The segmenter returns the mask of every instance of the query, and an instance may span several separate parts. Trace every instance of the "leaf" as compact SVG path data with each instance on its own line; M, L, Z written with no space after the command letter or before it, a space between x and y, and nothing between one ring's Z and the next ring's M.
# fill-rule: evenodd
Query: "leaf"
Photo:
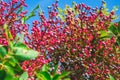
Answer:
M15 44L14 43L14 47L20 47L25 49L29 49L28 48L24 43L20 42L19 42Z
M66 78L63 80L72 80L70 78Z
M4 65L4 69L6 73L5 79L3 80L16 80L15 77L15 75L13 74L15 74L13 70L13 68L8 65Z
M54 76L55 75L57 70L58 70L58 65L59 67L58 63L55 67L55 68L53 72Z
M4 28L5 30L6 36L8 43L9 47L12 48L12 44L13 45L11 40L9 39L13 39L13 37L9 29L7 24L4 24Z
M25 72L20 76L19 80L27 80L28 78L28 74L29 73Z
M59 80L66 77L71 73L69 72L64 72L61 74L56 74L53 76L53 80Z
M60 74L55 74L57 75L54 75L52 80L59 80L60 78Z
M42 71L46 71L46 65L43 65L42 70Z
M65 17L62 15L58 14L58 15L62 21L65 21Z
M40 72L36 74L39 79L44 80L51 80L51 78L50 74L46 71L41 71L43 72Z
M6 50L5 46L0 45L0 56L3 57L7 54L7 50Z
M110 80L116 80L112 77L114 76L109 75Z
M108 35L106 31L101 31L100 34L101 32L101 36L99 37L104 37Z
M60 76L60 78L63 78L69 75L71 73L69 72L65 72L67 71L63 72Z
M117 43L120 47L120 36L118 36L117 39Z
M116 27L112 25L113 26L110 26L109 30L113 33L115 34L113 35L117 35L118 33L118 31Z
M40 6L38 5L32 10L33 12L38 9L39 9Z
M100 31L100 35L101 33L100 37L101 39L104 38L111 38L115 35L110 31L106 32L107 31Z
M17 63L18 65L18 61L12 56L8 56L10 57L6 59L8 60L4 63L7 65L12 66L10 67L15 67L16 65Z
M44 64L42 68L42 71L48 71L49 70L49 66L46 64Z
M26 18L27 16L24 17L20 20L22 20L22 24L24 24L26 22Z
M11 33L9 29L8 30L8 25L6 24L5 23L4 27L6 34L8 40L12 38L13 38Z
M23 9L23 6L22 8L21 6L17 12L18 15Z
M19 42L22 42L20 43L24 42L24 32L22 32L22 34L20 36Z
M14 49L15 53L14 55L16 59L20 60L21 61L27 60L34 59L38 56L39 53L37 51L24 49L24 48L15 47Z
M36 16L35 13L36 10L39 9L39 5L37 5L31 12L28 16L25 16L22 20L24 24L28 19L29 19L34 16Z
M3 79L4 80L4 79L6 75L6 74L5 70L0 70L0 79Z
M118 22L118 31L120 34L120 22Z
M62 9L58 7L58 11L61 15L63 12L63 10Z

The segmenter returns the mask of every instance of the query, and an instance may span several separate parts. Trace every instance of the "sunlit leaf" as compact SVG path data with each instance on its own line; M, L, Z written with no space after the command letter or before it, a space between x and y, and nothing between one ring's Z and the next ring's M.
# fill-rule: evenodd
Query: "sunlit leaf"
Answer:
M109 75L110 80L115 80L113 76Z
M20 76L19 80L28 80L28 74L29 73L25 72Z

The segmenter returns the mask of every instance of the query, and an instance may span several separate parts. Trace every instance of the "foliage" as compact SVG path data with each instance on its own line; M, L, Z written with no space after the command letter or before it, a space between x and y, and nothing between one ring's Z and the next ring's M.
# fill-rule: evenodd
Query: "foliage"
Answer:
M25 77L23 76L28 74L27 72L25 73L24 74L23 71L20 65L21 61L22 59L22 61L34 59L38 56L38 52L30 49L23 43L19 42L19 41L15 43L12 43L15 41L11 40L13 41L10 41L10 37L11 37L13 36L9 33L11 32L6 30L7 28L5 30L5 31L7 34L6 33L8 45L7 46L3 45L0 45L0 72L1 76L0 76L2 80L9 80L7 79L12 80L18 80L20 76L20 80L24 80L21 78ZM21 75L22 73L23 73L23 75Z
M71 80L68 78L64 78L70 74L70 72L63 72L61 73L57 71L59 70L58 67L60 66L56 65L55 67L53 75L52 73L51 75L49 71L50 67L48 70L48 64L47 66L45 65L44 65L42 70L39 72L37 72L37 77L42 80L61 80L62 79L67 80Z
M19 80L17 79L23 80L27 80L29 78L29 74L28 71L25 71L24 73L24 69L25 69L22 64L25 61L29 61L36 59L36 58L42 61L41 63L41 65L45 64L44 60L46 59L42 60L41 57L39 58L40 55L39 52L29 48L24 42L24 36L28 34L28 26L25 22L25 21L33 16L35 16L34 11L40 7L38 6L35 8L33 10L29 16L25 16L25 14L28 12L24 11L23 10L23 6L27 6L26 5L24 2L24 0L18 1L20 0L10 0L8 1L0 1L0 79L5 80ZM24 21L23 23L23 18L25 18ZM40 66L39 68L41 68Z

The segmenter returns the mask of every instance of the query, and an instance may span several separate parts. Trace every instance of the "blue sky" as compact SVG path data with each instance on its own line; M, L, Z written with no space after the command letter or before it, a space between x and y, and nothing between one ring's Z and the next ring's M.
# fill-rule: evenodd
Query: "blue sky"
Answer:
M47 15L47 6L51 6L52 4L53 3L57 0L26 0L26 2L28 6L28 7L24 9L26 9L30 12L34 7L35 9L35 6L39 4L41 9L45 12L45 15ZM59 5L58 3L59 7L64 8L66 4L69 5L71 5L73 1L77 3L83 3L90 6L94 8L94 7L99 6L97 7L101 6L101 1L103 0L59 0ZM119 17L120 15L120 0L104 0L107 4L107 6L110 12L110 9L111 11L114 6L119 6L119 8L117 12L116 13ZM36 17L35 17L29 20L28 23L31 23L31 21L36 20L40 19L39 18L38 16ZM120 17L119 19L116 21L120 20ZM36 13L37 15L37 12Z

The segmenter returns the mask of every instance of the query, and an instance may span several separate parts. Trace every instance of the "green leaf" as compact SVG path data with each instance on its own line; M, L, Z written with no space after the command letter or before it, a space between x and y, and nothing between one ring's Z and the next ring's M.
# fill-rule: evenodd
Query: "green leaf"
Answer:
M8 30L8 26L9 25L5 24L4 27L7 37L7 39L9 39L13 38L11 33L9 29Z
M55 75L58 69L58 65L59 67L58 63L55 67L53 74Z
M43 72L40 72L36 74L39 79L44 80L51 80L51 78L50 74L46 71L41 71Z
M42 70L42 71L46 71L46 65L43 65Z
M66 78L63 80L72 80L70 78Z
M115 34L113 35L117 35L118 33L118 31L116 27L112 25L113 26L110 26L109 30L113 33Z
M59 80L66 77L71 73L69 72L64 72L61 74L56 74L53 76L53 80Z
M20 20L22 20L22 24L24 24L26 22L26 18L27 16L24 17Z
M19 42L15 44L14 43L14 47L20 47L25 49L29 49L28 48L24 43L20 42Z
M71 73L69 72L65 72L67 71L63 72L60 76L60 78L63 78L69 75Z
M52 80L59 80L60 78L60 74L56 74L54 75Z
M118 31L120 35L120 22L118 22Z
M15 47L14 49L15 53L14 55L16 59L20 60L21 61L27 60L34 59L38 56L39 53L37 51L24 49L24 48Z
M3 57L7 54L7 50L6 50L5 46L0 45L0 56Z
M101 36L99 37L104 37L108 35L106 31L101 31L100 34L101 32Z
M17 12L18 15L23 9L23 6L22 8L21 6Z
M4 80L17 80L15 78L15 74L13 70L13 68L8 65L6 65L5 64L4 69L6 72L6 76Z
M101 39L104 38L112 38L114 35L115 34L110 31L105 32L107 31L100 31L100 35L101 33L100 37Z
M49 66L46 64L44 64L42 68L42 71L48 71L49 70Z
M13 68L12 68L9 66L5 67L8 69L4 71L6 72L5 79L3 80L18 80L16 76L15 78L15 72L14 74Z
M4 79L6 75L6 74L5 70L0 70L0 79L3 79L4 80Z
M17 66L15 65L19 63L18 62L13 56L9 56L9 57L5 63L5 64L13 67Z
M64 21L65 21L65 17L63 15L59 14L58 13L58 18L59 16L61 20Z
M117 39L117 43L120 47L120 36L118 36Z
M58 12L61 14L63 14L63 10L62 9L58 7Z
M38 5L32 10L33 12L38 9L39 9L40 6Z
M20 36L19 42L22 42L20 43L24 42L24 32L22 32L22 34Z
M38 8L39 10L39 5L37 5L31 12L28 16L25 16L22 20L23 24L24 23L29 19L32 17L36 16L35 12Z
M112 77L114 76L109 75L110 80L116 80Z
M28 78L28 74L29 73L25 72L20 76L19 80L27 80Z

